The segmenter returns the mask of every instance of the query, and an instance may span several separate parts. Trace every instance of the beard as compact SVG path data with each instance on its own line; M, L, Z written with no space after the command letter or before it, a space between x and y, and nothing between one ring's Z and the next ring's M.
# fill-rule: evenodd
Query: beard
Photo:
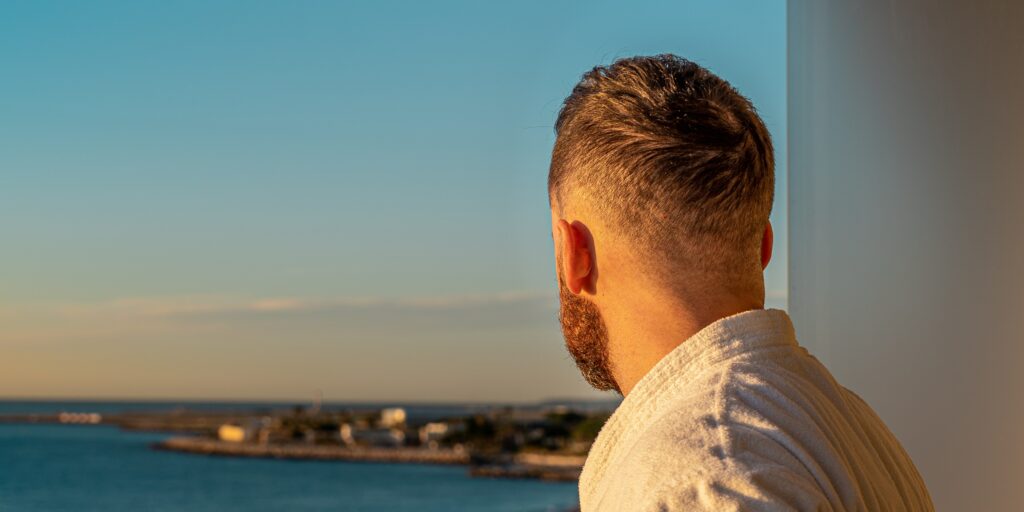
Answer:
M620 391L612 373L611 363L608 354L608 332L602 316L595 304L571 292L566 286L560 271L558 276L560 303L559 318L567 349L575 362L585 380L594 388L602 391L611 390Z

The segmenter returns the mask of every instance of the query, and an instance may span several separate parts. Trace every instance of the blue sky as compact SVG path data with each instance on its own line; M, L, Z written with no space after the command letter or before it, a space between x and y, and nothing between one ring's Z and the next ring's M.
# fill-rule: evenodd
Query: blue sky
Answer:
M507 2L135 2L18 2L0 6L0 59L6 66L0 89L0 233L5 245L0 276L0 396L292 398L322 389L326 399L471 400L529 400L555 396L592 396L562 346L555 317L555 290L545 182L555 117L561 102L583 71L621 56L673 52L701 63L727 79L755 101L778 147L777 256L766 274L771 297L785 291L785 2Z

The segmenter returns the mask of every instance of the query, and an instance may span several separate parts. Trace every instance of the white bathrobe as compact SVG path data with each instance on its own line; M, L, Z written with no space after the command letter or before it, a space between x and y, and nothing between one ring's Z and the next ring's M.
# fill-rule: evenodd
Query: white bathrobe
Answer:
M791 321L783 310L752 310L721 319L692 336L658 362L633 388L600 432L590 452L580 479L581 512L680 511L933 511L933 507L924 482L906 452L877 415L861 398L836 382L826 368L797 343Z

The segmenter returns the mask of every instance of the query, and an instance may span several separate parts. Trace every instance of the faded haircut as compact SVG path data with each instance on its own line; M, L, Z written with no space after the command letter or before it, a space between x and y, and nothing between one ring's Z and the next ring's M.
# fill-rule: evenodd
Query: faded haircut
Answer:
M676 271L681 263L704 273L749 275L759 267L760 239L772 207L774 187L774 160L770 135L751 102L727 82L690 60L668 55L619 59L609 66L599 66L584 74L564 103L555 125L556 135L548 181L550 199L563 207L567 201L582 201L639 251L654 257L651 262L666 262L661 270Z

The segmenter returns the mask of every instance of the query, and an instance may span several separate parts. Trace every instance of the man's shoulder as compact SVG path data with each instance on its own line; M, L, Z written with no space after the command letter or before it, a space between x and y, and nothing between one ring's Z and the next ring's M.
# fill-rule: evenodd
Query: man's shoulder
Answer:
M684 435L691 433L693 429L722 431L742 426L767 426L778 413L790 415L806 412L825 402L836 402L835 391L813 376L809 376L800 369L773 361L731 361L707 369L691 379L658 397L658 413L648 425L646 429L650 435L678 436L682 429Z
M712 413L702 409L689 410L677 409L663 415L649 425L623 460L617 471L625 499L621 505L630 507L621 510L654 511L688 511L827 510L827 500L814 480L781 444L755 429L722 421Z
M643 428L628 456L643 462L657 462L663 465L677 463L686 467L710 471L725 471L739 460L745 459L752 448L778 444L771 434L779 430L778 416L802 414L802 407L788 394L793 391L777 384L777 378L766 377L764 371L752 371L741 366L731 365L706 374L687 391L671 397L664 397L658 413Z
M799 409L786 394L787 379L795 379L783 369L766 369L734 364L720 367L704 373L688 390L665 400L660 413L647 424L622 461L623 477L632 479L631 485L646 491L637 500L638 510L779 510L779 503L792 503L795 510L815 510L824 498L814 479L778 435L781 422L777 417Z
M809 442L808 436L819 432L812 426L820 424L820 416L831 414L831 409L844 406L845 398L836 396L837 391L793 368L772 363L739 361L719 366L702 373L678 391L662 397L659 412L644 426L635 450L638 454L650 451L660 458L680 458L710 463L705 467L720 468L714 461L724 461L754 463L768 460L799 464L790 454L792 442Z

